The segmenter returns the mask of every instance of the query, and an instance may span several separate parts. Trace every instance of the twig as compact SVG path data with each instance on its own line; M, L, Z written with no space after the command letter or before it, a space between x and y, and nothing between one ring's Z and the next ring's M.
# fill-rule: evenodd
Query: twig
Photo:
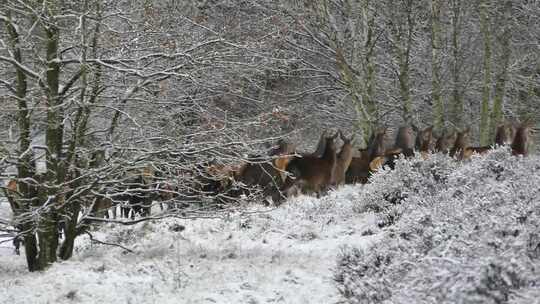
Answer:
M111 243L106 242L95 239L91 233L87 231L84 232L90 237L91 242L95 242L96 243L110 246L114 246L119 247L131 253L134 253L134 251L130 249L119 244Z

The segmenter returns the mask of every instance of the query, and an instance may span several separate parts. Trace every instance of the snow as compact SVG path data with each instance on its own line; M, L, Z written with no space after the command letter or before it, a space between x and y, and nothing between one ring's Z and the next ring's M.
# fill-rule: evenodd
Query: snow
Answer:
M368 249L347 247L340 255L336 272L336 284L346 298L346 303L540 303L540 268L538 268L540 256L540 159L536 155L526 158L511 156L509 149L501 148L480 156L474 156L472 161L458 162L435 154L428 160L415 159L397 162L395 170L375 174L370 184L366 185L358 202L358 211L373 210L377 213L384 232L381 241Z
M43 273L27 273L23 255L15 256L11 248L0 251L0 303L241 303L337 303L341 298L333 280L337 256L342 246L368 247L379 239L381 235L364 232L377 232L376 215L368 213L359 215L352 212L353 202L362 189L361 185L344 187L320 199L302 196L291 200L281 207L272 209L254 205L248 207L244 213L232 213L217 219L202 219L190 220L170 219L158 222L148 222L132 227L106 225L92 232L95 238L121 244L136 253L129 253L122 248L91 244L87 235L78 239L74 257L68 261L59 262ZM175 225L182 225L187 228L181 232L174 232ZM11 243L4 243L3 247L10 247Z
M382 170L375 174L368 185L345 186L321 198L299 196L276 208L267 208L255 203L235 211L221 214L220 218L171 219L128 226L105 224L92 230L94 238L129 248L133 254L120 247L92 244L87 235L78 238L73 259L55 264L43 273L28 273L23 256L15 256L10 243L0 244L0 303L281 303L540 303L540 272L537 266L540 256L540 157L514 158L505 147L465 162L457 162L443 155L431 155L427 161L420 158L398 161L394 171ZM7 204L0 202L0 214L6 211Z

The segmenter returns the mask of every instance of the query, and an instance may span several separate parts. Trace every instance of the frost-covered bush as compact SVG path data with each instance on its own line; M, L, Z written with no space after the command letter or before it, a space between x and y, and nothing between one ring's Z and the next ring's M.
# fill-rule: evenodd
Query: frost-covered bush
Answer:
M502 148L491 152L484 156L473 157L472 161L458 163L446 157L435 155L425 161L417 159L399 161L394 171L383 171L374 175L371 183L364 188L364 193L358 201L356 211L378 211L384 224L384 237L380 243L369 249L344 248L339 256L335 277L340 292L349 303L539 303L540 280L540 157L519 158L511 156L508 150Z
M354 210L358 212L374 211L380 214L380 219L379 226L384 227L392 224L401 216L404 207L408 206L407 202L411 196L416 198L422 197L428 200L445 188L446 183L450 174L457 166L455 162L447 157L440 155L432 155L428 160L423 160L420 156L407 160L401 160L396 163L395 170L386 169L381 170L371 177L370 182L361 193ZM425 204L430 204L426 200Z

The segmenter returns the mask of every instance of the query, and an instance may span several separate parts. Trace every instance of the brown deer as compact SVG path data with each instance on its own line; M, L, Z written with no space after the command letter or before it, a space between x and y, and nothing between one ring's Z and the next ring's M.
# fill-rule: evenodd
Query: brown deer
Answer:
M401 126L398 130L394 147L392 149L385 151L385 158L386 156L385 164L389 166L391 169L395 169L395 161L401 154L408 158L414 156L414 150L415 142L413 139L414 132L413 127L409 126Z
M455 141L453 146L450 150L449 155L450 157L459 156L462 151L463 150L469 146L469 143L470 129L468 126L465 130L457 132L456 140Z
M490 146L483 146L481 147L466 147L465 149L461 150L459 157L460 160L469 159L471 158L473 154L484 154L491 150L493 148Z
M236 180L240 181L249 186L259 185L264 186L278 177L282 180L286 177L282 174L285 170L287 165L295 151L295 146L283 140L279 140L277 147L270 150L267 157L261 156L254 156L250 157L249 161L240 167L240 168L236 174ZM269 162L267 161L269 157L273 159Z
M4 194L8 201L13 211L18 210L18 204L16 200L20 195L17 181L14 179L10 179L7 184L4 189L3 187Z
M456 139L456 133L457 132L453 131L450 133L448 135L446 129L442 134L437 140L435 146L435 151L444 154L449 154L451 148Z
M423 158L427 158L433 144L433 127L435 126L430 126L422 130L419 129L413 125L413 127L416 131L417 132L417 136L415 142L415 149L420 152Z
M326 143L324 152L321 158L313 155L310 155L294 157L287 165L287 170L292 176L287 176L284 186L282 188L282 193L288 193L291 188L296 185L305 192L314 192L318 196L319 196L328 189L333 179L334 168L336 164L337 160L335 139L337 138L338 134L337 132L334 136L326 137Z
M529 146L530 137L532 129L532 124L530 121L526 121L517 126L516 133L513 140L511 144L512 154L516 156L519 155L528 156L529 152L528 150Z
M497 127L495 138L495 145L498 146L502 146L511 144L514 137L515 130L512 124L507 123L503 123Z
M368 144L368 152L370 161L378 157L384 156L386 151L385 149L384 142L386 138L387 134L387 128L385 127L378 130L372 135Z
M484 154L492 148L490 146L478 147L471 147L469 142L470 140L470 127L468 127L462 131L457 133L456 141L453 146L449 153L450 157L455 157L459 160L463 160L468 159L475 153L480 154Z
M465 140L461 140L461 146L458 158L462 160L471 158L473 154L485 154L493 148L492 146L468 146L468 138ZM504 145L508 143L510 135L513 131L512 132L512 127L505 124L501 124L503 125L498 126L496 131L495 140L495 146L499 146Z
M399 153L402 151L394 150L390 153L386 151L384 143L387 135L387 128L385 127L380 129L373 135L368 147L369 161L369 172L370 174L377 171L380 168L387 162L389 156L393 153Z
M311 155L318 157L322 157L323 154L325 150L327 141L327 137L326 135L327 131L325 129L321 134L315 150Z
M105 196L97 196L94 200L92 206L91 204L91 208L90 215L101 218L111 218L108 211L111 210L112 212L112 218L116 218L116 206L113 200L112 199Z
M264 193L272 196L272 197L275 202L279 201L281 195L279 191L286 177L286 168L294 153L295 153L295 147L294 145L283 140L280 140L275 148L270 150L267 157L259 156L252 157L240 167L235 175L235 180L244 184L245 186L242 192L245 194L250 194L250 188L258 186L262 188ZM269 157L274 159L268 161Z
M363 184L367 183L369 175L369 169L370 159L369 153L367 148L365 149L359 149L359 157L353 157L349 166L346 172L346 176L345 181L348 184L362 183Z
M354 156L352 159L348 169L346 173L346 183L349 184L360 183L364 184L368 182L368 178L372 172L370 165L371 161L379 155L380 156L384 154L384 141L386 134L386 129L380 129L373 133L367 143L367 147L364 149L359 149L358 152L359 156Z
M349 139L343 135L341 131L338 131L339 135L343 143L341 150L337 156L336 164L334 169L332 185L337 186L344 184L346 179L346 172L350 165L353 157L353 145L352 141L354 136L353 134Z
M413 127L409 126L403 126L398 129L397 137L396 135L396 137L395 148L399 148L402 152L405 157L410 157L414 156L414 151L415 141L413 140L414 134Z

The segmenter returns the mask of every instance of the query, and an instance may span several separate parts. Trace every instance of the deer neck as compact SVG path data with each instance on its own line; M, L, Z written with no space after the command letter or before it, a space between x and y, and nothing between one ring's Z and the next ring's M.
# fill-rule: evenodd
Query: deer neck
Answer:
M352 145L348 143L343 146L342 149L339 154L338 158L340 162L341 163L346 166L348 166L350 163L352 159L353 150Z
M516 151L519 155L520 154L526 155L528 151L527 150L527 139L526 130L522 129L520 129L516 134L514 140L512 144L512 149Z
M326 147L322 156L323 159L330 161L333 163L335 163L337 159L336 151L332 148L332 144L331 143L327 143Z

